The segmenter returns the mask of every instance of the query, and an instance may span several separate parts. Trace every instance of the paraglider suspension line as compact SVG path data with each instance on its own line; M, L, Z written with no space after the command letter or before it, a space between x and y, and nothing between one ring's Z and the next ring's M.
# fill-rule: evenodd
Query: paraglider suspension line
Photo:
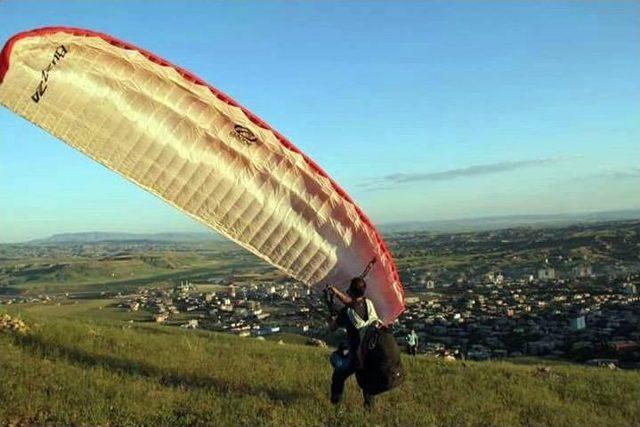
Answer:
M376 258L374 257L366 266L363 272L362 273L359 277L363 279L366 277L376 262Z

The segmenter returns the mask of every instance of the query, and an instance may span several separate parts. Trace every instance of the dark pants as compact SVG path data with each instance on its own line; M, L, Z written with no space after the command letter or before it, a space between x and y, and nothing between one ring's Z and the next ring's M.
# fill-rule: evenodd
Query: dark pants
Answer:
M417 353L417 345L414 346L408 345L408 353L415 356Z
M331 394L331 403L338 404L341 400L343 393L346 380L356 372L356 363L355 356L353 357L348 356L348 361L343 368L335 368L332 375ZM369 408L373 407L374 401L374 395L368 394L363 390L364 405Z

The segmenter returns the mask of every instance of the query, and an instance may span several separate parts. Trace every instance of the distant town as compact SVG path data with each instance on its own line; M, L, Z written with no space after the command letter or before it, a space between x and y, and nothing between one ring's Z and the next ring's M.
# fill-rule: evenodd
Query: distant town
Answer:
M620 221L547 228L516 228L494 231L441 234L421 232L392 233L386 237L397 261L407 296L407 309L392 327L400 345L412 329L419 336L419 354L450 360L484 360L508 358L545 357L595 365L640 368L640 221ZM321 346L337 344L343 337L328 332L325 320L328 310L320 289L294 282L230 243L127 240L106 242L40 242L36 245L1 245L0 296L1 304L62 304L89 298L113 301L111 309L130 314L130 322L149 322L176 327L224 332L248 338L285 340ZM67 286L72 278L77 285Z

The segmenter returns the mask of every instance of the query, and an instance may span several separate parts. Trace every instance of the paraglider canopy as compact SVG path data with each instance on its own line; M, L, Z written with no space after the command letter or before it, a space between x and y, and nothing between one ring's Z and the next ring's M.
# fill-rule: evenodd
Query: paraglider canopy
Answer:
M367 276L367 296L373 300L380 316L389 324L404 310L404 292L392 257L377 229L345 191L316 164L283 136L231 98L187 71L146 51L102 33L76 28L48 27L17 34L6 43L0 55L0 103L93 159L224 235L298 280L308 284L323 286L329 284L345 285L374 259ZM122 206L122 215L127 215L126 206Z

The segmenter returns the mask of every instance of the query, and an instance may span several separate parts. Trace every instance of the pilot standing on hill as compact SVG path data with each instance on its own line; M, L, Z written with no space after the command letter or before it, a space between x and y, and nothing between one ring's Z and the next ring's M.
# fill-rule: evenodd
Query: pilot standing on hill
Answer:
M335 317L329 316L328 321L330 330L334 331L342 326L347 332L347 345L342 345L332 356L331 360L334 367L331 388L331 403L338 404L341 400L346 380L355 373L361 364L359 356L360 338L360 331L372 324L380 321L372 302L364 297L366 286L365 280L360 277L353 278L346 294L333 286L328 287L328 292L336 296L344 305ZM363 391L364 403L367 408L372 408L374 403L374 396Z

